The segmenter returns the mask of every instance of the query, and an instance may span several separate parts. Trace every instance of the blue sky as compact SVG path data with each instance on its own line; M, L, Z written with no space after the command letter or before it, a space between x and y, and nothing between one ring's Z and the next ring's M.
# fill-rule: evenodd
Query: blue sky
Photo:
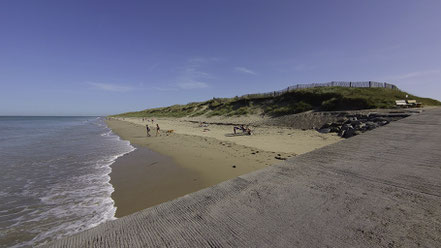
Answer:
M417 95L441 99L441 0L320 1L252 1L248 0L222 1L207 0L201 1L91 1L0 0L0 115L103 115L210 99L214 97L230 97L243 94L276 90L298 83L323 82L344 80L353 81L385 81L396 84L402 89Z

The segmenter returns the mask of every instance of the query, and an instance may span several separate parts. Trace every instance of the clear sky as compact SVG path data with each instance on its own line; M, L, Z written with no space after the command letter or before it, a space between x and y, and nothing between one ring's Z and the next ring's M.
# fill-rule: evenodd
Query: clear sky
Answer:
M441 0L395 0L297 1L205 0L147 1L80 0L64 1L2 0L0 4L0 115L104 115L201 100L276 90L298 83L338 81L386 81L417 95L441 99Z

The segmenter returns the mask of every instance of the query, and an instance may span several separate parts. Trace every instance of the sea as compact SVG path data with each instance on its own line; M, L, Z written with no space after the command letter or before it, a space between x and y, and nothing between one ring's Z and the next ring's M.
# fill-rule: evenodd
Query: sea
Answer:
M12 117L0 116L0 247L37 247L59 238L77 233L114 219L116 209L111 196L114 189L110 183L111 164L119 157L136 149L127 141L123 141L108 128L103 117Z

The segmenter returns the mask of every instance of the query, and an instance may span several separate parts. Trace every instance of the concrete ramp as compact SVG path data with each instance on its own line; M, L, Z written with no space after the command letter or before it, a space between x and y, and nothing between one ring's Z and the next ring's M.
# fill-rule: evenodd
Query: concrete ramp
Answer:
M432 109L366 133L294 158L282 164L266 168L133 214L115 221L111 221L85 232L51 243L52 247L441 247L441 109Z

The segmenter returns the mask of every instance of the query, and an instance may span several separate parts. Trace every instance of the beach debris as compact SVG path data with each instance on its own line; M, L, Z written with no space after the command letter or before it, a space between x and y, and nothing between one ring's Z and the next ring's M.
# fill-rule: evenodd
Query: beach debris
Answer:
M282 160L286 160L287 158L279 156L275 156L275 159Z

